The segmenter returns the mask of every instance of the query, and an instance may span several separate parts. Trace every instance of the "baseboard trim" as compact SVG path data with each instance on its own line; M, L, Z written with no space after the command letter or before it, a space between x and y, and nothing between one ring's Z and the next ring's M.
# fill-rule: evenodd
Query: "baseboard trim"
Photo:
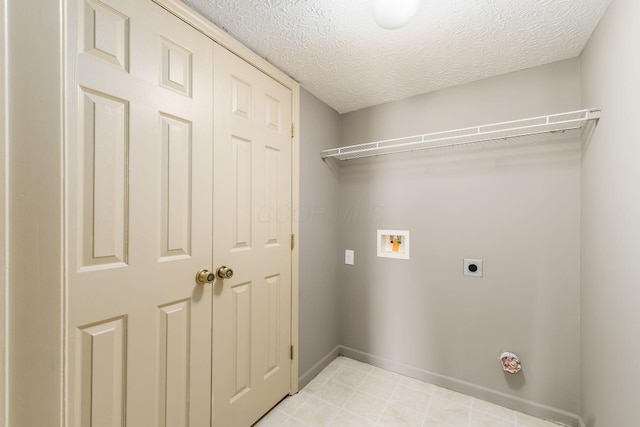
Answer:
M306 385L336 358L340 355L340 350L341 346L337 346L329 352L314 365L300 376L298 380L299 390L300 390Z
M573 427L586 427L578 415L564 410L520 398L475 384L432 372L377 356L345 346L339 346L339 354L369 364L427 382L458 392L540 418L564 424Z

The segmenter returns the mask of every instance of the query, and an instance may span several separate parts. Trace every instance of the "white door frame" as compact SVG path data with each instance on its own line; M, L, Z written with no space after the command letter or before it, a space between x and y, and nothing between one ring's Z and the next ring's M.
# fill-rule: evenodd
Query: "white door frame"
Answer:
M292 123L296 129L292 138L292 229L292 233L297 241L299 234L299 225L297 221L297 216L299 204L299 156L300 152L299 125L299 98L300 88L297 82L239 42L178 0L151 0L195 28L281 84L292 91ZM292 284L291 341L294 348L291 370L291 382L290 393L296 393L298 389L298 350L299 346L298 333L298 323L299 315L298 311L299 285L299 253L297 242L292 251Z
M7 91L7 65L8 47L6 33L7 29L6 0L0 0L0 52L3 52L0 56L0 127L1 131L0 138L0 255L0 344L2 348L0 352L0 426L7 426L6 411L6 401L7 397L6 390L7 354L8 345L6 336L7 318L6 302L7 298L7 261L8 247L7 236L7 215L8 211L7 198L7 181L8 171L7 152L8 148Z
M5 263L3 273L4 287L1 319L5 319L4 331L6 364L1 375L4 388L4 424L64 426L64 330L63 326L65 277L63 198L65 124L64 83L66 50L64 44L66 23L65 8L66 0L2 0L4 64L2 116L9 119L0 140L4 169L4 179L0 209L7 216L3 218L4 245L2 258ZM33 410L33 402L41 402L37 410Z

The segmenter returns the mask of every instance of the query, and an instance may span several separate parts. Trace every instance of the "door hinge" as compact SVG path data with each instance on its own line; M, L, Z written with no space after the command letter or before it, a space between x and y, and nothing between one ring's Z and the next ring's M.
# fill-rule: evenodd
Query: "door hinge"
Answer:
M293 122L291 125L291 138L294 138L295 136L295 125Z
M291 360L294 360L294 348L293 344L290 348L290 354Z
M291 234L291 250L293 250L295 245L295 235L293 234Z

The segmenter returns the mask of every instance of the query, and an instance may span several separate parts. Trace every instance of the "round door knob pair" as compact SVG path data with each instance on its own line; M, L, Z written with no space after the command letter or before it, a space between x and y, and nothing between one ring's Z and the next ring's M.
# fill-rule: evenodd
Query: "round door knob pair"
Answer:
M196 277L196 281L201 284L211 283L215 280L215 276L213 273L206 269L202 269L197 272Z
M216 270L216 274L206 269L202 269L197 272L196 277L196 281L201 284L211 283L215 280L216 276L221 279L229 279L233 277L233 271L230 267L222 266Z
M230 267L222 266L217 269L216 274L218 278L223 279L229 279L233 277L233 271Z

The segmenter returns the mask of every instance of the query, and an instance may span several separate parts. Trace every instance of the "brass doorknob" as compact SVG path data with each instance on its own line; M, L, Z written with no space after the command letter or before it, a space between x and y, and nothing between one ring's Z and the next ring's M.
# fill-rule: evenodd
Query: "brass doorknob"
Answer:
M229 279L233 277L233 271L230 267L222 266L217 269L216 274L218 278L223 279Z
M202 269L197 272L196 277L196 281L201 284L211 283L215 280L215 275L213 273L206 269Z

